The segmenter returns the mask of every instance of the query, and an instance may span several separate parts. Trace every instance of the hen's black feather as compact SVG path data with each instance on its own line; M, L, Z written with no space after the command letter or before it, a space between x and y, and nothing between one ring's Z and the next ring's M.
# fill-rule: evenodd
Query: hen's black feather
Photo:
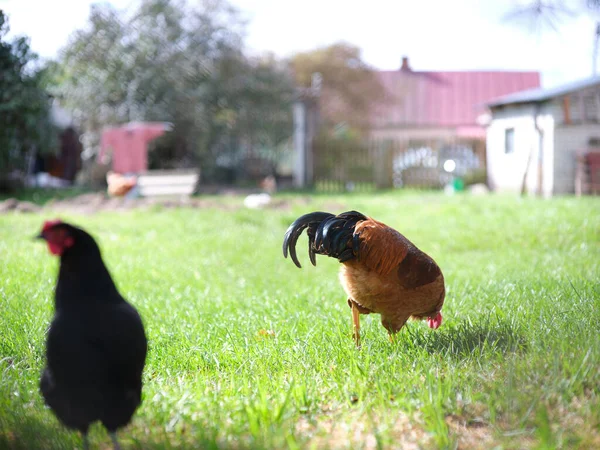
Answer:
M75 244L62 254L55 294L55 313L47 338L46 347L47 365L41 377L40 388L46 403L62 423L85 434L92 423L100 421L111 433L128 424L133 414L141 402L142 376L147 350L147 342L142 321L136 310L120 295L101 257L100 251L93 238L83 230L67 224L61 224L74 239Z
M314 212L302 216L292 223L285 234L283 244L283 254L287 259L288 251L293 262L300 268L301 266L297 258L295 247L298 239L304 229L307 229L310 262L316 266L315 254L325 255L336 258L342 263L355 257L359 257L359 236L354 231L356 224L369 218L356 211L349 211L336 216L325 212Z

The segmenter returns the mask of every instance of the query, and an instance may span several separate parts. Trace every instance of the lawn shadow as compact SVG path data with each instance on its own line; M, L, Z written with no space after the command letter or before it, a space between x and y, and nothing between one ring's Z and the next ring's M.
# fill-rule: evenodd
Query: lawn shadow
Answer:
M497 319L473 323L465 319L447 330L432 332L419 330L415 332L409 332L409 338L414 346L425 350L429 353L436 353L454 357L463 357L467 355L490 353L514 353L527 351L528 343L520 327L501 319Z
M53 417L47 416L38 412L33 414L20 407L15 411L3 411L0 415L0 449L14 450L81 449L82 445L81 435L77 432L66 428ZM166 432L163 424L149 427L134 418L132 423L118 432L118 438L122 449L141 450L161 450L173 448L182 449L202 449L206 450L229 449L244 450L252 447L237 443L226 443L219 441L213 436L204 435L205 430L193 430L199 432ZM106 431L99 423L95 423L90 429L90 449L113 449L109 436Z
M63 433L57 431L61 426L57 423L55 424L47 423L38 415L28 413L21 408L17 411L4 411L0 417L0 421L2 425L0 428L0 448L14 450L45 449L71 449L75 446L80 446L80 441L74 440L79 437L74 432L71 437L66 431Z

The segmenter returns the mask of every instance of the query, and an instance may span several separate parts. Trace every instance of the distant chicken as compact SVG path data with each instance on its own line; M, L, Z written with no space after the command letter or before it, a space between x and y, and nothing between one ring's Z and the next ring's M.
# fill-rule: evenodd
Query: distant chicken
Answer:
M409 318L420 320L425 318L430 328L437 329L442 323L441 311L445 297L445 287L443 274L433 259L419 249L400 233L384 224L355 211L349 211L336 216L325 212L315 212L301 216L288 229L283 240L283 255L287 258L288 253L297 267L301 267L296 255L296 243L303 230L307 228L309 257L312 264L316 266L316 254L325 255L338 259L342 264L339 275L340 281L348 297L347 302L352 311L355 343L360 344L360 329L359 314L379 313L382 324L393 341L393 335L400 330Z
M47 336L46 347L47 364L40 381L40 388L46 403L65 426L82 432L84 449L88 448L87 434L89 426L99 420L110 433L116 450L119 446L116 435L117 429L126 426L141 402L142 386L142 376L147 350L147 342L143 324L137 311L119 293L104 263L98 246L92 237L82 229L60 221L47 221L38 237L47 241L49 251L60 258L60 267L55 292L55 313Z
M273 175L269 175L260 181L259 185L265 192L272 195L273 194L277 191L277 184L276 179Z
M136 177L124 176L115 172L109 171L106 176L106 179L108 187L108 192L110 196L116 197L120 197L124 196L136 186L137 182Z

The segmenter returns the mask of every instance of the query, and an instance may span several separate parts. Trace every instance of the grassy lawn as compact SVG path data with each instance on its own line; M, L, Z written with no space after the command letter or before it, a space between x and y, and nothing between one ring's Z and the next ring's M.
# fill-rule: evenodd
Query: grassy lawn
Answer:
M426 192L329 196L284 195L288 208L264 210L187 209L114 212L82 216L64 214L62 218L83 226L98 238L106 261L122 293L136 306L144 318L151 345L145 375L144 401L130 426L120 433L124 448L483 448L600 448L600 202L599 198L522 199L511 197L445 196ZM439 262L448 284L443 326L431 331L423 322L409 322L392 345L377 316L362 316L362 349L355 349L351 336L351 313L337 278L338 262L319 256L317 269L308 264L305 235L299 241L300 270L280 254L284 230L300 214L319 209L337 212L353 208L395 227ZM37 449L80 447L80 436L61 427L42 401L37 385L43 362L44 333L51 317L53 289L58 262L42 244L31 239L49 215L0 215L0 448ZM110 439L98 426L91 433L92 448L110 448Z

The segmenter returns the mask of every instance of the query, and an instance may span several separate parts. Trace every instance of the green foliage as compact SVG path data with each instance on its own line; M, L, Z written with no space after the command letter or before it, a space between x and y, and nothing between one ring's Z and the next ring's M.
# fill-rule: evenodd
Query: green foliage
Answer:
M370 126L370 113L373 106L385 101L386 95L385 89L380 83L374 70L362 60L361 51L358 47L341 42L332 45L294 55L290 62L297 84L305 88L310 86L313 73L320 73L322 78L322 88L320 101L323 118L330 125L347 124L359 130L364 130Z
M105 4L93 5L87 28L76 32L62 54L56 90L78 117L93 144L98 145L101 126L135 120L168 121L174 123L175 131L157 142L157 151L152 153L152 164L164 167L201 165L205 177L217 163L217 156L228 152L234 155L242 151L244 142L250 152L253 146L264 146L274 149L291 133L291 116L292 84L284 69L269 59L253 60L244 55L242 41L244 25L236 10L221 0L204 1L190 7L184 0L144 0L130 17Z
M600 210L597 198L524 199L516 197L425 194L397 191L388 193L329 196L278 196L282 208L257 211L242 209L242 197L205 199L217 206L208 209L153 210L77 215L63 213L63 218L86 227L98 239L107 264L123 294L140 310L148 330L150 349L145 376L144 401L130 426L119 433L125 449L190 448L226 449L261 448L466 448L471 449L600 448L600 257ZM319 256L316 269L309 264L304 235L298 243L302 270L281 256L282 237L289 224L302 213L317 210L339 212L353 208L395 227L439 262L448 284L443 326L434 332L421 322L409 322L391 345L377 315L362 316L362 348L358 351L352 342L351 315L337 277L339 262ZM45 332L52 313L52 296L58 262L41 243L31 240L49 215L3 215L0 221L0 311L0 449L64 449L80 447L80 437L60 426L41 400L37 385L42 367ZM92 428L92 447L109 448L109 437L98 427Z
M8 43L5 39L8 29L8 23L7 16L0 10L0 176L14 169L25 170L24 159L27 152L35 148L39 152L43 153L51 150L56 143L56 134L50 120L50 104L48 95L42 87L43 71L36 70L32 65L38 57L30 49L27 39L21 36Z

